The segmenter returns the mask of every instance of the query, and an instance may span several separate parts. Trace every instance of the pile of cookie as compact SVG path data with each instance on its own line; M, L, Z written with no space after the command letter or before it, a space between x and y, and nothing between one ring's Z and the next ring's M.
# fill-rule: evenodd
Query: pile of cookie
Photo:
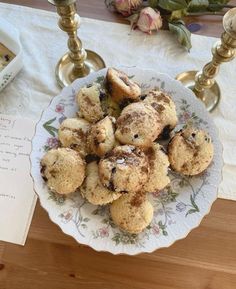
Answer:
M58 135L60 143L60 148L49 150L41 160L41 173L50 190L56 193L66 195L77 191L93 205L110 205L110 211L113 222L123 230L132 233L139 233L151 223L153 216L153 207L147 197L147 193L160 192L171 182L167 172L171 169L188 176L200 174L207 168L213 157L213 146L209 135L202 130L188 127L174 134L173 130L178 122L175 105L170 96L163 91L156 89L150 91L146 94L142 95L140 86L131 79L123 72L113 68L109 68L103 85L96 83L81 88L77 96L79 109L77 117L65 119L59 128ZM162 138L167 138L170 133L172 134L167 151L158 143Z

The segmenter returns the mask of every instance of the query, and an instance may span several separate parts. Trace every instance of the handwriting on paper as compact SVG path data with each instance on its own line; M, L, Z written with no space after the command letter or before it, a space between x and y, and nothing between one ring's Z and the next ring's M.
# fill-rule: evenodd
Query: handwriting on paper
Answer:
M2 240L19 244L24 244L33 213L36 200L36 197L33 190L33 184L30 175L30 163L29 156L31 149L31 140L33 136L34 128L34 124L29 119L17 118L13 116L0 115L0 198L0 240Z
M30 145L30 139L26 136L22 135L22 130L17 132L15 129L16 124L15 120L9 119L10 118L0 116L0 171L8 171L17 172L17 162L21 162L22 158L29 157L29 151L28 149Z

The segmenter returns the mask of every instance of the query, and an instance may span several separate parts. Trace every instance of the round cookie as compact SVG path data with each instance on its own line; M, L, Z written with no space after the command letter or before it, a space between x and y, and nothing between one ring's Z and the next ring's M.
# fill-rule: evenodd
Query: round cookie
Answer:
M143 102L152 106L157 112L160 118L160 120L162 127L164 135L163 137L168 136L170 131L176 126L178 121L175 104L169 95L168 95L162 91L153 89L155 90L150 91L147 96L144 100Z
M79 118L68 118L63 121L58 131L58 137L62 147L68 147L73 149L79 152L82 157L85 157L87 153L87 134L90 128L90 123L87 121L83 119Z
M119 103L129 100L138 101L141 94L141 89L138 84L129 79L129 77L123 72L114 68L109 68L107 71L106 80L107 88L109 93L114 100Z
M125 107L122 112L116 123L117 128L115 134L116 138L123 144L129 144L137 146L146 147L150 146L154 140L158 137L162 130L162 126L160 124L160 120L158 114L152 106L141 102L136 102L138 103L133 103Z
M199 174L205 170L209 165L213 159L214 149L213 145L209 136L205 131L189 127L177 133L172 139L168 146L168 155L169 159L172 169L185 175L195 175Z
M111 150L112 150L115 145L114 127L113 123L115 122L115 119L108 116L106 116L106 117L95 124L91 127L88 137L88 145L90 152L97 155L101 157Z
M153 217L153 207L151 203L146 199L146 194L140 193L133 194L129 193L123 195L117 200L114 201L110 206L110 210L111 216L115 224L123 230L133 234L139 233L145 229L151 222Z
M99 84L95 83L93 85L89 85L85 87L81 88L77 96L77 100L79 108L79 110L78 115L83 118L92 123L96 122L104 117L104 111L103 113L100 97L103 97L103 92L101 92L101 87Z
M112 191L121 192L136 192L141 190L148 178L149 172L149 162L147 157L142 150L136 147L128 145L122 146L117 146L110 152L108 156L100 160L99 165L99 174L101 182L107 188Z
M149 159L150 167L150 172L148 181L144 184L143 191L146 192L157 192L163 189L170 183L170 179L168 176L168 169L169 165L168 156L163 152L162 147L158 144L153 142L153 146L149 148L148 149L146 153Z
M50 190L59 194L66 194L73 193L82 183L84 179L85 175L85 165L78 152L68 148L60 148L56 149L53 149L47 152L44 156L41 161L41 173L43 178L47 184Z
M116 193L109 190L102 185L99 178L98 169L98 165L96 161L89 163L86 168L86 177L80 189L80 191L83 197L87 199L91 204L98 205L104 205L110 203L115 200L119 198L121 195L121 193Z

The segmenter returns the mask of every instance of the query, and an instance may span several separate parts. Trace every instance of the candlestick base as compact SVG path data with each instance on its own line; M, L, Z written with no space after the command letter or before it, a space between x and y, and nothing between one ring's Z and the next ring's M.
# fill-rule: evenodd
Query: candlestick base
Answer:
M219 85L215 82L211 88L207 88L205 89L200 93L198 93L194 92L199 99L205 104L206 108L209 112L212 112L217 106L220 100L221 93L220 90ZM194 90L193 89L195 85L195 77L197 73L197 71L188 71L180 74L176 76L176 79L180 81L184 86L192 90Z
M66 53L59 61L56 67L55 73L58 84L62 87L70 85L75 79L84 77L91 73L92 72L97 71L103 68L105 68L105 63L101 57L96 53L92 51L86 49L87 57L84 63L84 68L79 71L74 72L76 71L73 70L74 66L69 57L69 53Z

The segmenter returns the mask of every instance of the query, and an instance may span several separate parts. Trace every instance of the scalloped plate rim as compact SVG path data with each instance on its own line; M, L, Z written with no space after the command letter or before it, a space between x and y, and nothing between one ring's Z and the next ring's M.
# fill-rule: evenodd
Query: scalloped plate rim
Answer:
M100 244L97 244L96 240L92 242L86 239L80 239L74 232L69 230L69 226L66 227L65 225L60 223L47 208L46 204L43 203L37 190L37 186L33 174L33 161L35 145L35 138L37 130L40 125L43 118L47 111L50 107L53 102L65 93L68 88L72 87L72 88L81 82L83 82L87 79L92 78L96 75L101 74L107 70L107 68L105 68L99 72L95 72L84 78L75 80L72 84L68 87L63 88L61 92L57 95L52 98L47 107L43 110L41 115L35 127L35 131L34 136L32 140L32 147L30 157L30 161L31 167L30 172L33 182L34 191L39 196L40 204L47 212L51 221L57 225L65 234L72 237L80 244L86 245L90 247L99 252L107 252L111 253L115 255L126 254L131 255L135 255L143 253L149 253L153 252L158 249L162 248L166 248L170 246L179 240L183 239L194 229L198 227L205 216L209 213L214 202L217 198L218 190L216 191L214 199L210 205L208 211L201 216L195 226L191 226L191 229L186 228L186 232L183 236L179 237L172 241L166 241L166 245L162 244L157 248L141 248L140 252L131 251L127 246L128 252L122 252L116 251L116 245L113 246L114 250L108 250L101 248ZM188 90L188 94L192 94L193 97L195 97L194 93L190 89L183 87L179 81L170 77L168 74L158 72L152 69L142 69L135 67L122 66L117 69L136 69L140 71L148 71L156 76L157 74L167 78L174 83L174 81L177 85L181 85L184 90ZM204 109L211 123L218 137L218 144L221 151L223 151L222 145L219 140L218 130L210 116L210 115L205 108L203 103L198 100L198 103L201 108L201 110ZM218 181L217 188L222 180L222 175L223 157L221 153L221 178Z

